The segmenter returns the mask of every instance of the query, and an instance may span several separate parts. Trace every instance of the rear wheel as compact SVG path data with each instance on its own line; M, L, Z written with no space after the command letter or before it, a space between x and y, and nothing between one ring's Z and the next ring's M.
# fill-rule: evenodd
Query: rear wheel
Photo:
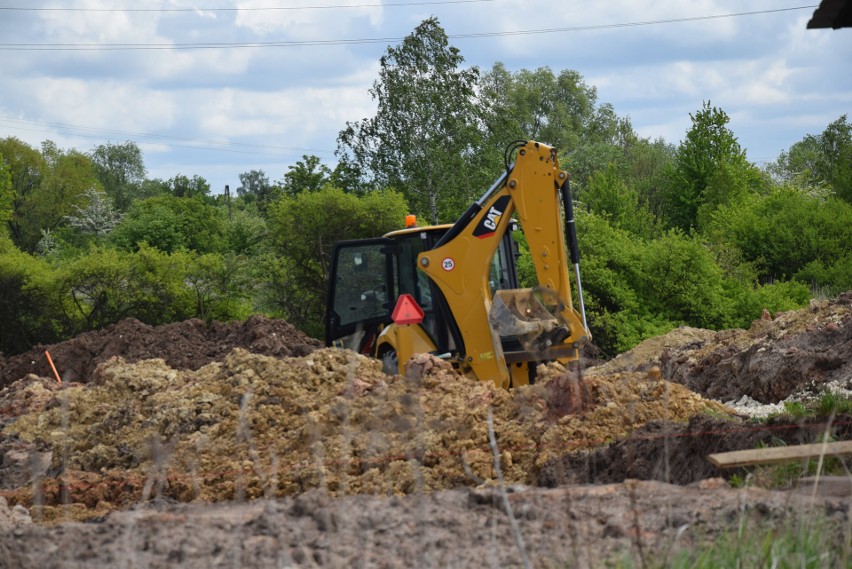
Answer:
M385 351L381 357L383 370L387 375L395 375L399 374L398 361L398 356L396 350L390 349Z

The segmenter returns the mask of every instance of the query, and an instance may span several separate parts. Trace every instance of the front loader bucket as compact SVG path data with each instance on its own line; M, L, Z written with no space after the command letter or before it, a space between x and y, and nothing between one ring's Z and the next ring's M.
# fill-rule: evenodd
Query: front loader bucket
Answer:
M499 290L495 292L489 316L489 322L493 330L501 337L516 336L520 341L526 350L532 350L536 351L545 349L550 345L562 340L568 336L567 331L563 334L562 328L557 320L534 295L533 289Z

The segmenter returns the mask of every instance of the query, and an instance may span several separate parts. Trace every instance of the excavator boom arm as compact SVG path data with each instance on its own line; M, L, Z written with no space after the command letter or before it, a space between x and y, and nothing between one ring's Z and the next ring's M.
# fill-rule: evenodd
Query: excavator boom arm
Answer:
M559 169L555 148L531 140L519 148L514 165L504 173L482 198L470 207L433 249L420 253L417 267L427 274L443 292L462 337L464 348L462 367L471 370L479 379L493 381L496 385L508 387L512 379L509 364L550 359L576 359L579 346L590 338L583 315L573 308L564 227L568 225L569 242L575 267L578 259L566 172ZM513 214L517 216L529 243L538 283L535 292L545 297L545 303L555 308L550 312L542 313L530 290L492 292L488 277L492 258L511 221ZM535 336L534 348L505 354L501 338L516 334ZM567 223L563 222L560 200L567 196L568 200L565 206Z

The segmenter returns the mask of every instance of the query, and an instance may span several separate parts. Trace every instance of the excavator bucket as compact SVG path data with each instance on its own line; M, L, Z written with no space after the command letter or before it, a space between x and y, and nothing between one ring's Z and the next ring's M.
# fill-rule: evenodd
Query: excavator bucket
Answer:
M569 332L545 307L535 295L533 289L524 289L499 290L495 292L489 316L489 322L493 330L501 337L516 336L527 351L540 351L555 343L560 342L569 336Z

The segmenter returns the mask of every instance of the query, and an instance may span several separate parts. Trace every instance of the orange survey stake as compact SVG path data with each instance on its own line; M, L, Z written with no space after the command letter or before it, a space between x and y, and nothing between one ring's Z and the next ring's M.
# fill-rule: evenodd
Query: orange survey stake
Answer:
M58 383L62 384L62 381L59 375L52 359L48 351L46 349L45 354L48 362L51 368Z

